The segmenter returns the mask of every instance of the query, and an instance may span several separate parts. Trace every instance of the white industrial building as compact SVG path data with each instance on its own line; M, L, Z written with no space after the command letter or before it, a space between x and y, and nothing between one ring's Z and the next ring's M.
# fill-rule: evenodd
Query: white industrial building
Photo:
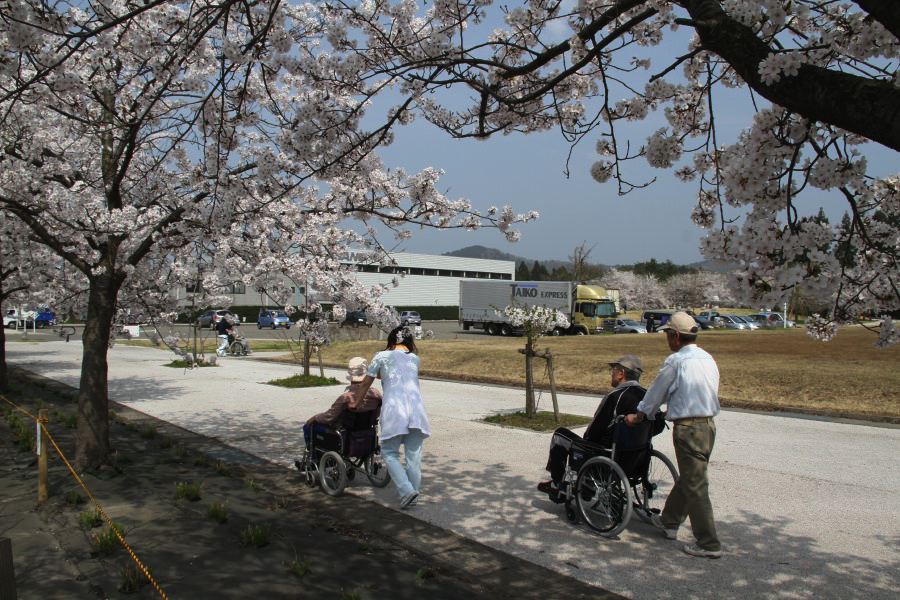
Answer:
M393 253L389 255L395 264L390 266L383 266L357 261L357 253L350 251L343 262L358 269L358 279L363 285L370 286L378 284L390 285L395 277L399 283L398 287L389 290L382 298L386 305L399 307L410 306L457 306L459 301L459 280L468 279L515 280L515 262L509 261L408 253ZM230 291L233 306L263 306L272 305L271 300L251 287L237 281ZM305 287L294 287L293 305L301 306L305 303ZM187 305L192 291L182 288L175 293ZM315 299L315 289L309 299Z
M389 284L396 277L399 282L398 287L392 289L381 298L387 306L457 306L459 302L459 281L467 279L515 280L515 262L509 261L408 253L390 254L396 265L386 267L356 262L351 252L346 262L358 266L358 280L364 285Z

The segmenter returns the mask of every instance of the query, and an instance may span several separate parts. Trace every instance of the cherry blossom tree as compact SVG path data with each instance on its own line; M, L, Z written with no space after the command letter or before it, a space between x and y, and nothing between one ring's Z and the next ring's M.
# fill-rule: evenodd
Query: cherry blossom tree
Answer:
M695 273L687 273L674 276L667 280L665 284L665 294L673 306L688 308L702 306L708 304L731 306L735 303L727 284L727 278L725 274L706 271L699 271Z
M338 52L345 34L340 19L319 7L263 0L249 4L232 1L53 3L24 0L0 6L0 207L27 227L31 239L49 249L86 280L86 312L75 459L82 470L107 462L109 450L107 356L116 311L133 306L162 312L177 308L169 290L198 280L212 297L237 279L287 300L285 279L306 282L340 304L375 305L382 290L363 287L339 260L349 246L370 248L376 260L387 260L377 228L404 240L412 227L459 228L497 227L512 241L518 236L511 226L536 217L504 207L478 212L467 200L447 198L438 189L438 170L409 173L385 170L373 150L390 142L391 127L405 119L406 107L394 108L368 129L361 124L371 98L385 86L384 77L374 77L356 55Z
M655 277L648 275L637 275L631 271L627 271L615 269L612 269L599 280L599 284L607 288L619 289L621 298L630 310L641 310L667 307L669 303L665 288Z
M672 169L683 180L696 182L698 192L693 220L708 231L701 248L708 258L741 264L732 279L741 303L770 306L786 301L797 287L831 306L824 324L837 324L900 307L900 237L900 175L870 176L865 155L873 145L900 151L900 42L900 11L896 1L744 0L524 0L517 5L486 0L448 0L421 7L411 0L364 0L357 2L332 1L323 7L347 32L336 41L338 49L365 64L365 70L389 76L407 100L399 105L404 121L416 114L458 138L557 129L572 143L594 138L600 156L590 172L601 185L610 182L622 194L653 183L633 175L629 162L643 159L653 168ZM846 229L819 222L806 207L812 189L828 191L845 201L851 221ZM742 89L751 108L746 129L730 140L716 118ZM628 121L642 121L658 111L664 119L662 126L636 140ZM820 338L833 329L813 326L809 331ZM894 339L890 331L881 331L881 339ZM835 256L837 246L851 250ZM665 42L666 52L652 51Z

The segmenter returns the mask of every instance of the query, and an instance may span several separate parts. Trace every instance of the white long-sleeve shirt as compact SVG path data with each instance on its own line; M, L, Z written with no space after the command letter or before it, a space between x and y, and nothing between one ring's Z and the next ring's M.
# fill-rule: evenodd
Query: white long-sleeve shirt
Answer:
M691 417L709 417L716 416L720 410L718 397L719 373L715 360L709 353L694 344L689 344L668 356L653 383L636 409L652 419L663 403L668 405L666 419L671 421Z

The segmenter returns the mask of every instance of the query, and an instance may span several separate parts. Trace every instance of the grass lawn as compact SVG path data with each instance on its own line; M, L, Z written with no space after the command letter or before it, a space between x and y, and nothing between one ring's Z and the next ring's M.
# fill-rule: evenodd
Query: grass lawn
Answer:
M900 346L880 350L874 347L876 336L860 327L844 327L831 343L818 342L806 335L804 329L742 331L724 330L702 332L699 344L716 358L721 374L720 394L723 405L764 410L788 410L900 422ZM663 334L638 334L551 338L541 338L538 350L550 349L555 357L556 379L559 389L580 392L605 393L609 386L606 362L628 353L639 355L645 364L644 384L649 386L669 351ZM524 339L468 335L456 340L424 340L419 344L423 376L514 385L524 385L524 357L516 351L524 346ZM384 348L384 341L338 342L323 349L323 358L329 365L343 367L352 356L370 357ZM542 361L536 360L535 378L539 386L548 385Z

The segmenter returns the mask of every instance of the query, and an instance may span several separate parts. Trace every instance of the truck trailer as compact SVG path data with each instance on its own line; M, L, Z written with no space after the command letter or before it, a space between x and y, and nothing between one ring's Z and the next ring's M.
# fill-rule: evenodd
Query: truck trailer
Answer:
M464 330L481 329L493 335L509 335L520 334L501 312L508 305L524 306L543 306L558 310L567 316L570 322L570 328L553 330L552 335L585 335L602 331L604 320L618 316L617 306L618 290L608 290L600 286L582 285L571 282L527 281L493 281L461 280L460 284L459 323Z

